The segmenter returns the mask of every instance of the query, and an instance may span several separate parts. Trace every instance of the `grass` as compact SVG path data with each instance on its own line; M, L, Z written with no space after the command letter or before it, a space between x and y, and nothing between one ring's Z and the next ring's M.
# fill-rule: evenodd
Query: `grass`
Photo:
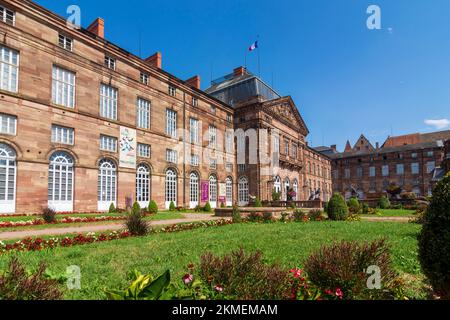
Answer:
M20 226L5 228L0 228L0 233L5 232L19 231L30 230L37 230L59 228L67 228L85 226L107 225L116 224L123 224L123 220L113 220L111 221L104 221L84 223L62 223L48 224L32 226ZM158 212L157 214L146 217L145 220L150 221L159 221L177 219L182 219L186 217L183 214L178 212L173 212L165 211L163 212ZM63 215L57 215L57 219L61 219L67 217L84 217L107 216L123 216L127 214L125 213L121 214L85 214ZM5 218L0 219L0 221L22 221L33 220L39 218L39 216L29 218L28 216L26 217L7 217L10 218L20 218L13 220L5 220ZM20 219L22 218L28 218L26 219Z
M127 273L135 269L145 273L158 275L168 269L172 271L173 279L179 279L185 272L185 266L191 262L198 264L200 256L207 250L222 255L241 247L250 251L261 250L267 263L278 262L288 269L300 265L315 250L336 240L349 240L366 241L386 237L392 246L393 265L411 283L407 290L408 295L418 298L424 298L425 294L423 289L422 276L417 258L417 235L420 229L420 225L383 222L320 222L309 223L239 224L216 228L206 228L176 233L151 235L146 237L125 239L104 243L99 243L69 248L61 248L40 252L19 253L19 257L31 268L35 268L40 261L46 261L49 269L53 273L63 273L69 265L81 266L82 276L82 290L66 292L66 299L105 299L104 288L123 288L127 286ZM0 271L6 268L9 256L0 256Z
M378 217L376 216L385 217L410 217L415 215L417 211L413 210L399 209L378 209L379 215L364 215L362 216L373 217Z

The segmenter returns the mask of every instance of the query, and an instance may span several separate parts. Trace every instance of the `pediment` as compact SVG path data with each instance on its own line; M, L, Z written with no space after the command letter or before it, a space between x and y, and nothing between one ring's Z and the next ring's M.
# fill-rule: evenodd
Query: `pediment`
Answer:
M291 97L285 97L278 99L269 101L264 103L263 107L264 111L268 113L278 120L296 129L300 129L302 134L306 136L310 133L298 109L294 103Z

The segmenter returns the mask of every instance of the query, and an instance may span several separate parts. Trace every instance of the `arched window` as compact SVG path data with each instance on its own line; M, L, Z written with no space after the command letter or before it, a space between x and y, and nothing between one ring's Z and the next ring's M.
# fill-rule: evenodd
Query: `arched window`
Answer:
M283 192L284 190L284 197L286 201L287 201L291 200L289 198L288 192L289 194L290 186L290 182L289 178L286 178L284 182L284 187Z
M248 205L249 201L249 188L248 179L245 177L241 177L239 180L238 187L239 205L242 206Z
M231 177L227 177L226 182L226 206L232 206L233 204L233 181Z
M73 169L74 161L71 155L66 152L58 151L50 156L50 161L48 179L48 206L59 212L68 212L73 211L73 176L74 178Z
M9 213L15 213L16 184L16 152L9 146L0 142L0 214Z
M293 191L295 192L295 196L293 200L295 201L299 201L300 197L299 194L298 181L296 178L293 183Z
M147 207L150 201L151 189L151 174L150 169L146 164L141 164L137 167L136 176L136 198L141 207Z
M98 187L98 211L107 211L112 203L117 207L116 197L117 199L117 176L116 167L115 163L111 160L107 159L102 159L99 164Z
M209 200L212 208L216 208L217 206L217 197L218 185L217 178L215 175L211 175L209 179Z
M274 191L277 193L281 193L281 179L278 175L276 178L275 176L274 185Z
M190 183L189 181L190 189L190 208L196 208L199 204L199 178L197 173L194 172L190 174Z
M173 202L176 207L177 203L177 175L174 169L168 169L166 172L165 190L166 196L165 194L165 199L166 209L170 209L170 203Z

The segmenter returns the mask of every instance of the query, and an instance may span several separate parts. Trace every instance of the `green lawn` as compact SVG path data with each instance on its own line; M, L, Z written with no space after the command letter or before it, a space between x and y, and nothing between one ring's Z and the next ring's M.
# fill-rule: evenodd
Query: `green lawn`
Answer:
M414 210L398 209L378 209L380 215L364 215L362 216L374 217L378 216L387 217L407 217L414 216L416 213L416 211Z
M64 223L48 224L32 226L19 226L7 228L0 228L0 233L3 232L19 231L28 230L36 230L57 228L74 227L92 225L97 225L120 224L124 222L120 220L111 220L109 221L104 221L84 223ZM158 221L176 219L182 219L185 217L182 213L165 211L163 212L158 212L157 214L146 217L145 220L150 221ZM123 216L126 214L98 214L100 215L92 214L76 214L72 215L58 215L56 219L62 219L65 217L91 217L100 216ZM26 221L36 219L40 216L30 217L26 217L12 217L4 218L0 219L0 221ZM5 220L7 219L14 219L12 220Z
M241 224L215 228L207 228L168 234L154 234L146 237L125 239L104 243L99 243L69 248L59 248L42 252L30 252L18 254L29 267L35 267L41 260L46 261L51 272L62 273L69 265L77 265L81 267L82 275L82 291L67 291L66 299L104 299L103 288L124 288L127 284L126 276L129 271L136 269L142 272L157 275L168 269L172 271L174 279L184 275L186 265L191 262L198 263L200 255L206 251L211 251L217 254L224 254L242 247L249 251L262 250L266 262L278 262L287 268L301 266L303 260L322 245L340 239L364 241L386 237L392 246L393 263L396 269L412 283L407 291L408 295L420 298L425 296L422 287L422 277L417 258L417 235L420 229L420 225L383 222L319 222L307 223ZM7 266L8 256L0 256L0 270Z

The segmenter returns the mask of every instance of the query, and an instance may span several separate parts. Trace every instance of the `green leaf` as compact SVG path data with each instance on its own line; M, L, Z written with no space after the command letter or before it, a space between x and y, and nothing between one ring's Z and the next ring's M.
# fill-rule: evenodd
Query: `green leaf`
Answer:
M105 292L107 296L108 300L117 300L121 301L126 300L125 297L126 294L122 291L114 290L105 290Z
M151 300L158 300L161 296L165 288L166 289L170 284L170 272L168 269L165 273L160 276L155 280L145 287L139 295L139 299L140 298Z

